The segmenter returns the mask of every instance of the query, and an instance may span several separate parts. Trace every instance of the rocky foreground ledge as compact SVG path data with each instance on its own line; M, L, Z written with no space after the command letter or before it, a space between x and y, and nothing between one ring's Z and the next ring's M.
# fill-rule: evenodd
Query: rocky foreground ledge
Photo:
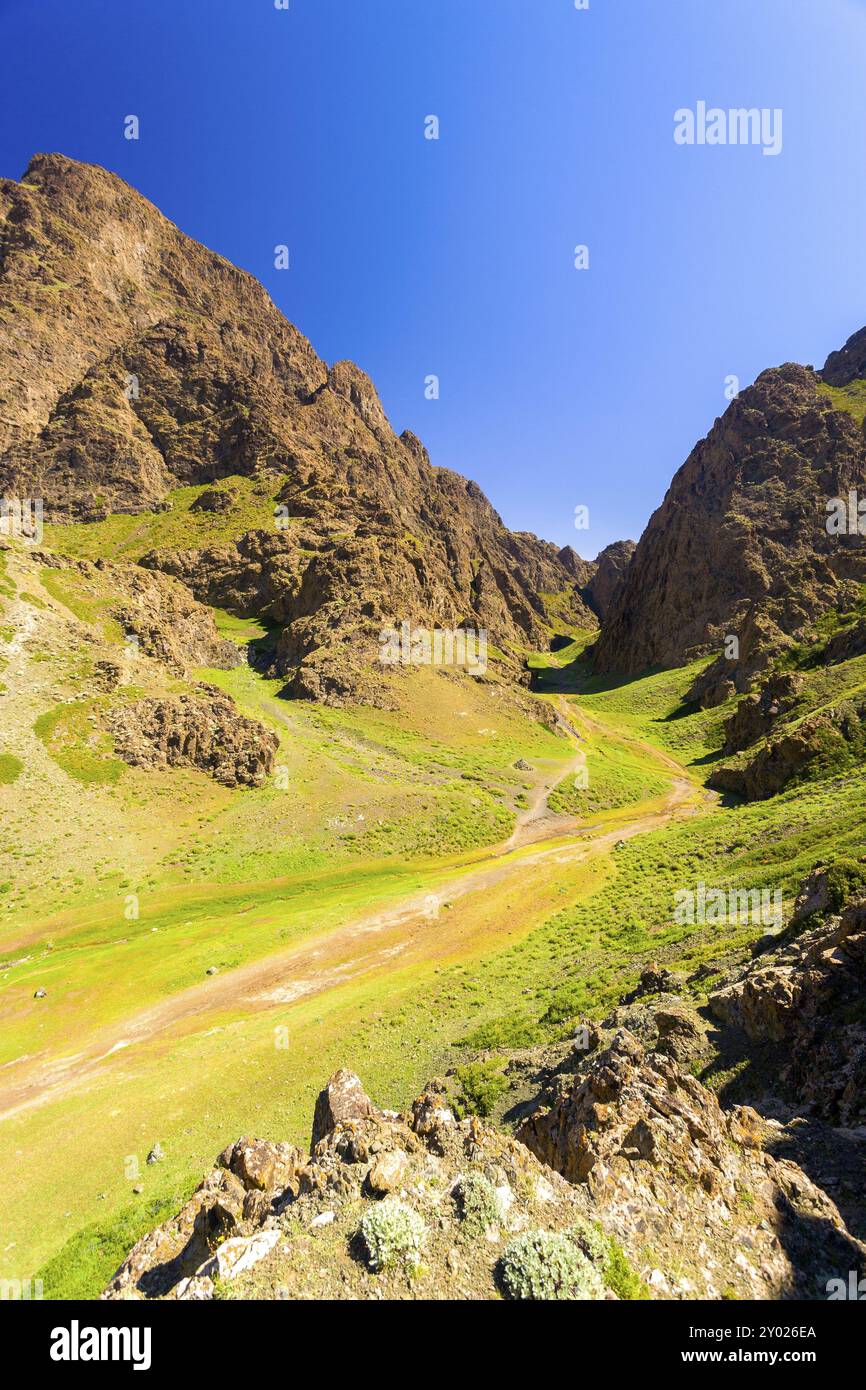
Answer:
M671 977L660 980L643 980L638 996L590 1034L589 1047L562 1059L512 1137L478 1118L456 1119L443 1081L433 1081L404 1114L376 1108L353 1073L338 1071L317 1099L309 1155L289 1144L244 1138L229 1146L177 1216L137 1242L102 1297L109 1299L405 1299L826 1298L828 1282L866 1267L866 1248L849 1232L836 1206L796 1163L766 1151L778 1141L780 1125L745 1105L726 1110L687 1068L701 1034L695 1014L664 990Z

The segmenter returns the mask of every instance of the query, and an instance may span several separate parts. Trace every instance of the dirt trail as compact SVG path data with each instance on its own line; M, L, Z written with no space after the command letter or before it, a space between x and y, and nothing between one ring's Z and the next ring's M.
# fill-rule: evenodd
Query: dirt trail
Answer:
M194 1022L201 1028L203 1017L237 1009L245 1013L292 1004L394 964L428 957L454 941L455 905L541 865L571 864L609 853L618 843L666 825L695 808L687 805L698 789L676 761L648 745L640 745L677 775L661 806L629 819L627 812L602 826L588 826L573 817L556 816L546 810L546 796L567 771L542 782L510 840L432 893L416 894L389 909L362 917L275 955L261 959L192 987L99 1032L79 1054L33 1065L0 1083L0 1120L59 1097L100 1074L116 1054ZM569 736L576 742L579 736L558 708ZM602 734L609 731L596 718L587 721ZM584 755L579 751L573 767L582 766Z
M556 696L553 702L558 726L576 749L575 758L564 768L559 768L541 781L534 790L528 807L517 815L514 831L498 853L503 854L540 839L549 839L555 835L564 834L579 824L578 818L568 815L559 815L549 810L547 803L551 793L558 784L567 777L574 775L586 765L586 755L579 747L581 738L565 713L564 697Z

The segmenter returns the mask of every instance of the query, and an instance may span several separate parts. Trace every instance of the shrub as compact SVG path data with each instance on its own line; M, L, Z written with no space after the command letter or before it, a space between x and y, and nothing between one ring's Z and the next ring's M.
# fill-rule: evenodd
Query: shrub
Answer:
M387 1198L369 1209L360 1222L360 1235L366 1248L369 1268L378 1271L402 1262L412 1266L417 1265L425 1233L425 1225L419 1214L397 1199Z
M4 784L8 785L14 783L23 770L23 764L20 759L10 754L0 754L0 784Z
M566 1235L536 1230L512 1239L503 1253L500 1263L500 1277L505 1292L510 1298L520 1300L569 1300L598 1299L604 1296L604 1287L600 1275L573 1241Z
M500 1097L508 1088L508 1083L502 1072L501 1067L493 1058L466 1064L455 1069L460 1092L454 1101L454 1110L460 1120L470 1114L486 1117L490 1115Z
M454 1192L455 1200L461 1220L463 1233L468 1236L483 1234L488 1228L497 1224L501 1218L501 1213L498 1199L492 1183L480 1172L470 1172L460 1176Z

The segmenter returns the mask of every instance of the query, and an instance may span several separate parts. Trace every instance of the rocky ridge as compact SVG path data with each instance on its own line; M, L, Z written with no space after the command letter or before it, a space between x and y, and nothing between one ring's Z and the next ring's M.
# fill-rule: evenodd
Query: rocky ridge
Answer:
M848 392L863 366L861 331L838 353L831 355L822 372L791 363L765 372L736 398L676 474L660 508L653 515L637 547L624 584L605 620L595 656L596 671L634 674L653 666L672 667L715 651L720 655L703 677L699 696L723 680L742 693L773 656L803 636L817 617L830 610L851 608L866 580L866 553L858 533L827 534L827 502L866 492L866 441L860 413ZM740 653L734 658L721 650L728 636L738 637Z
M425 448L412 433L394 434L370 378L350 362L327 366L278 311L258 282L181 233L138 193L107 171L54 155L36 155L20 181L0 180L0 382L0 492L44 499L48 520L79 522L170 507L174 488L254 477L274 501L274 527L249 531L239 517L237 538L226 546L151 552L146 565L182 578L200 600L223 603L239 615L268 617L284 628L276 665L291 694L336 701L370 693L381 629L406 621L423 628L472 626L487 631L509 676L521 677L523 650L547 646L552 618L541 595L556 596L555 621L592 628L597 620L579 592L591 577L590 566L529 534L509 532L477 486L449 470L432 467ZM232 510L231 490L216 490L196 505Z

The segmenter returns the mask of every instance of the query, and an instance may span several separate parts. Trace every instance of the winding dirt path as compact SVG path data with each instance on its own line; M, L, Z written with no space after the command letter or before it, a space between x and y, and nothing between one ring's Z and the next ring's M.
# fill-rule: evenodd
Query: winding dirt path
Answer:
M632 741L675 774L671 789L660 805L629 819L628 810L600 825L588 826L577 818L549 813L545 802L553 786L584 763L586 757L578 747L580 738L562 709L562 696L555 701L564 730L578 749L573 763L542 781L509 840L430 893L418 893L389 908L349 922L327 933L184 990L101 1031L77 1054L32 1065L0 1082L0 1120L63 1096L102 1072L116 1054L194 1022L201 1028L204 1017L232 1011L247 1013L292 1004L390 966L428 958L454 942L453 907L540 866L577 863L609 853L618 843L662 827L685 814L694 814L698 789L675 760L650 745ZM614 733L602 722L581 712L581 717L602 735Z

